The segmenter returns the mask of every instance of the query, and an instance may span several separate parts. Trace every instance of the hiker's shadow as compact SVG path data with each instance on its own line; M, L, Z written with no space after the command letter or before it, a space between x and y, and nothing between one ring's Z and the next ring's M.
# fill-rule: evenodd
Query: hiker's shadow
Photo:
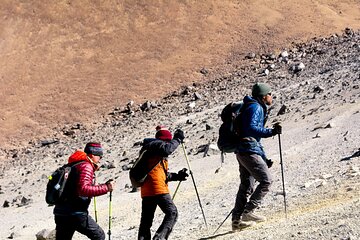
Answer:
M234 233L233 231L227 231L229 232L222 233L215 235L210 236L201 238L197 240L202 240L215 239L215 238L223 236Z

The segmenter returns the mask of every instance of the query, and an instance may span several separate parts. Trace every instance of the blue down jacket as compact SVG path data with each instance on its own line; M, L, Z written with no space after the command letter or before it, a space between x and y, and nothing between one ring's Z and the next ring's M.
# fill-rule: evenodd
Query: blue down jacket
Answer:
M245 96L243 100L245 109L243 111L240 115L238 124L241 124L241 132L240 134L241 142L238 147L236 153L254 153L260 155L265 161L266 156L262 146L260 142L261 138L265 138L273 136L272 129L264 127L267 116L267 110L266 105L262 104L258 100L253 98L249 96Z

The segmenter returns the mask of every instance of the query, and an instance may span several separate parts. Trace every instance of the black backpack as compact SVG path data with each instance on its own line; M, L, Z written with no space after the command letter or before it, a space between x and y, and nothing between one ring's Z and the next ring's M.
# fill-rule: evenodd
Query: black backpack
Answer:
M75 180L76 174L76 169L73 167L85 161L81 161L74 163L70 164L66 164L56 169L49 178L46 189L46 194L45 198L46 202L50 205L54 205L60 203L65 202L67 198L77 185L71 182Z
M218 147L222 153L234 153L239 143L239 137L243 129L241 122L241 114L247 107L253 103L257 103L255 101L251 101L246 103L240 102L232 102L226 105L221 113L221 117L222 123L219 129L219 137L217 143Z

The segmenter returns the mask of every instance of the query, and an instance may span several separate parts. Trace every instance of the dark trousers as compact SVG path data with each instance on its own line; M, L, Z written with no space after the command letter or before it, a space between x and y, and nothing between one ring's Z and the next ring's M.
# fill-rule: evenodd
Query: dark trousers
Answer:
M262 200L269 191L269 188L272 182L272 179L268 168L266 163L260 156L256 154L246 153L239 153L236 155L239 164L240 178L241 182L239 188L236 198L235 206L233 210L232 216L232 220L239 220L244 211L250 212L256 208L260 205ZM255 180L259 182L259 183L254 192L254 189ZM251 198L248 200L249 196Z
M142 208L141 219L138 236L138 240L151 240L151 228L154 217L154 213L158 205L165 215L164 218L153 239L168 239L169 236L176 222L178 215L177 209L172 200L170 194L165 194L161 195L147 197L143 197L142 202Z
M85 214L78 214L80 215L60 216L55 214L56 232L56 240L71 240L75 231L77 231L82 234L87 236L89 239L96 240L105 240L105 233L101 228L89 215Z

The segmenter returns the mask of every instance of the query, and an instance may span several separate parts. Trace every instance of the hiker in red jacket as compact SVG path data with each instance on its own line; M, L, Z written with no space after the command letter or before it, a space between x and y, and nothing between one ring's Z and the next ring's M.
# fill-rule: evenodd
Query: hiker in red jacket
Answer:
M114 187L114 181L110 180L103 184L95 185L95 171L99 169L100 161L103 155L103 149L100 143L91 142L86 144L84 151L78 150L69 157L68 163L72 163L81 162L74 167L76 175L71 172L69 180L72 187L67 190L67 198L62 202L55 205L54 211L56 227L56 240L71 240L75 231L85 235L90 239L95 240L105 240L105 234L101 227L98 225L88 213L88 208L91 201L91 197L100 196L112 191Z
M147 166L150 171L143 184L141 187L142 207L141 219L138 236L138 240L151 240L151 233L150 229L153 221L155 211L158 205L165 215L163 220L152 240L163 240L168 238L176 222L178 215L177 209L173 202L169 193L168 184L169 181L184 181L188 175L185 168L176 173L172 173L168 172L168 162L167 157L176 150L179 144L183 142L184 134L180 129L175 132L173 139L171 132L161 125L156 128L157 131L154 139L145 139L140 154L144 151L144 158L147 162Z

